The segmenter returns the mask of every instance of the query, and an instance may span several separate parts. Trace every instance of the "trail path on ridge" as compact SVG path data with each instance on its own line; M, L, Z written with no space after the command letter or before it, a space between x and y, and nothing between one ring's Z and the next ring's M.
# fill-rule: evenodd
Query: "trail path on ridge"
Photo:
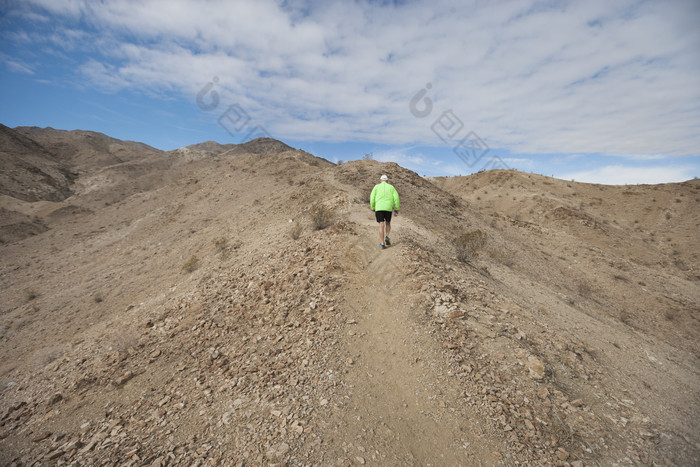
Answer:
M428 331L429 327L420 321L421 312L409 287L410 283L398 259L402 248L400 227L392 232L394 244L384 251L378 248L376 224L360 215L352 217L361 224L360 231L350 248L345 263L348 279L343 306L348 325L342 346L346 349L349 372L345 376L347 392L344 408L331 423L335 424L340 440L335 441L353 463L367 462L374 465L494 465L498 462L493 452L503 452L498 441L486 434L485 427L465 404L459 386L444 373L444 357L440 353L439 347Z

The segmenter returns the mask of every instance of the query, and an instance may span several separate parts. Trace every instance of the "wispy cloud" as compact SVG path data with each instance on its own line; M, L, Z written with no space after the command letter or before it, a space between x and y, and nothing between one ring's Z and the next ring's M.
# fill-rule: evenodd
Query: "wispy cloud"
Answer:
M34 75L35 73L32 68L28 65L11 59L5 59L4 62L7 67L14 72L31 75Z
M606 184L611 185L636 184L650 184L680 182L690 179L699 174L692 172L696 169L690 166L633 167L621 165L609 165L586 171L580 171L563 174L557 177L566 180L571 179L582 182Z
M426 148L438 154L428 154L412 146L410 147L399 147L373 152L373 158L380 162L394 162L401 166L412 170L421 175L433 176L440 175L466 175L477 170L477 169L467 167L453 152L438 148Z
M568 155L564 155L553 157L550 161L551 163L558 164L570 163L581 159L585 157L587 157L581 154L570 154Z
M506 148L513 154L615 154L635 159L698 154L700 143L700 53L700 3L691 1L647 2L637 0L538 3L516 0L497 2L418 1L399 5L392 2L252 1L216 1L174 0L166 2L122 0L27 0L20 8L29 22L51 17L56 29L51 37L26 36L67 52L80 48L78 70L91 85L110 92L128 89L154 94L176 93L191 100L204 85L217 77L216 91L223 102L238 102L277 138L316 141L369 141L388 144L441 144L430 126L443 110L451 109L462 119L466 129L478 132L493 148ZM408 111L409 100L428 83L432 84L427 96L435 110L426 118L416 118Z

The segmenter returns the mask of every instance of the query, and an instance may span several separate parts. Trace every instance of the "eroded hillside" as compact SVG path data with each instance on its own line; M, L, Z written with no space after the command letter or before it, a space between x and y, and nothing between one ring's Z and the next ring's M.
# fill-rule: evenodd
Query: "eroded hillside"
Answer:
M137 465L222 464L384 465L647 464L695 464L700 454L696 415L699 411L697 238L699 183L630 187L599 187L499 170L452 179L425 179L401 167L367 160L335 165L270 139L237 146L197 145L168 153L121 157L119 162L85 170L71 185L71 195L62 201L2 199L6 210L30 215L46 229L2 244L0 460L5 464L114 462ZM394 220L391 249L377 249L376 226L367 202L368 191L383 172L401 193L401 215ZM485 233L486 243L466 263L455 258L455 237L477 229ZM332 212L326 228L312 213ZM57 147L45 133L41 147ZM80 146L89 160L90 146Z

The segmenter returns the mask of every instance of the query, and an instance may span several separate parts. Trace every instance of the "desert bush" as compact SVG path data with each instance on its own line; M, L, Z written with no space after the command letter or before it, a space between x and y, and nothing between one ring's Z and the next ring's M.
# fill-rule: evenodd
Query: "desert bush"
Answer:
M590 297L593 292L593 288L591 284L586 281L582 281L577 284L577 291L579 295L585 298L590 298Z
M232 249L235 250L239 248L242 242L238 241L231 245L226 237L223 236L213 240L214 248L215 246L215 254L219 255L220 259L229 259L230 255Z
M112 352L117 352L121 354L128 354L130 349L137 347L140 335L139 332L132 328L129 327L125 328L114 328L107 337L105 342L107 349Z
M488 251L489 256L495 261L505 266L510 268L514 266L515 262L512 254L504 249L497 248L493 248Z
M291 228L290 229L289 233L290 237L294 240L296 240L300 237L302 232L303 232L303 226L299 221L295 221Z
M36 352L30 359L30 363L37 368L42 368L56 360L62 356L64 352L63 348L59 346L55 345L51 345L41 349Z
M473 231L461 233L455 240L455 246L457 257L460 261L469 262L478 255L481 249L485 246L487 237L483 231L479 230L475 230Z
M39 295L39 293L34 289L26 289L25 291L25 295L26 301L30 301L36 299Z
M326 228L332 224L333 210L321 203L316 203L309 208L309 213L312 225L315 230L321 230Z
M619 320L623 323L629 325L631 320L631 315L628 311L624 310L619 313Z
M192 271L196 270L199 265L199 261L197 257L193 255L188 261L183 264L183 270L189 273L194 272Z
M215 247L216 251L216 253L220 253L228 248L228 241L226 237L223 236L213 240L213 243Z

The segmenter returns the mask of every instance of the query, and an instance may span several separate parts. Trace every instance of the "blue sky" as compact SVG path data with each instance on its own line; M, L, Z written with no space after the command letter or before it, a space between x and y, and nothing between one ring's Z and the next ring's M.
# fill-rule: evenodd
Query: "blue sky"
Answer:
M0 122L8 126L35 126L99 131L117 138L139 141L167 150L209 140L238 143L255 136L268 135L332 161L357 159L370 152L380 161L394 161L423 175L463 175L494 167L506 167L580 181L615 184L683 181L700 175L700 2L695 0L643 1L413 1L399 2L345 1L41 0L0 0Z

